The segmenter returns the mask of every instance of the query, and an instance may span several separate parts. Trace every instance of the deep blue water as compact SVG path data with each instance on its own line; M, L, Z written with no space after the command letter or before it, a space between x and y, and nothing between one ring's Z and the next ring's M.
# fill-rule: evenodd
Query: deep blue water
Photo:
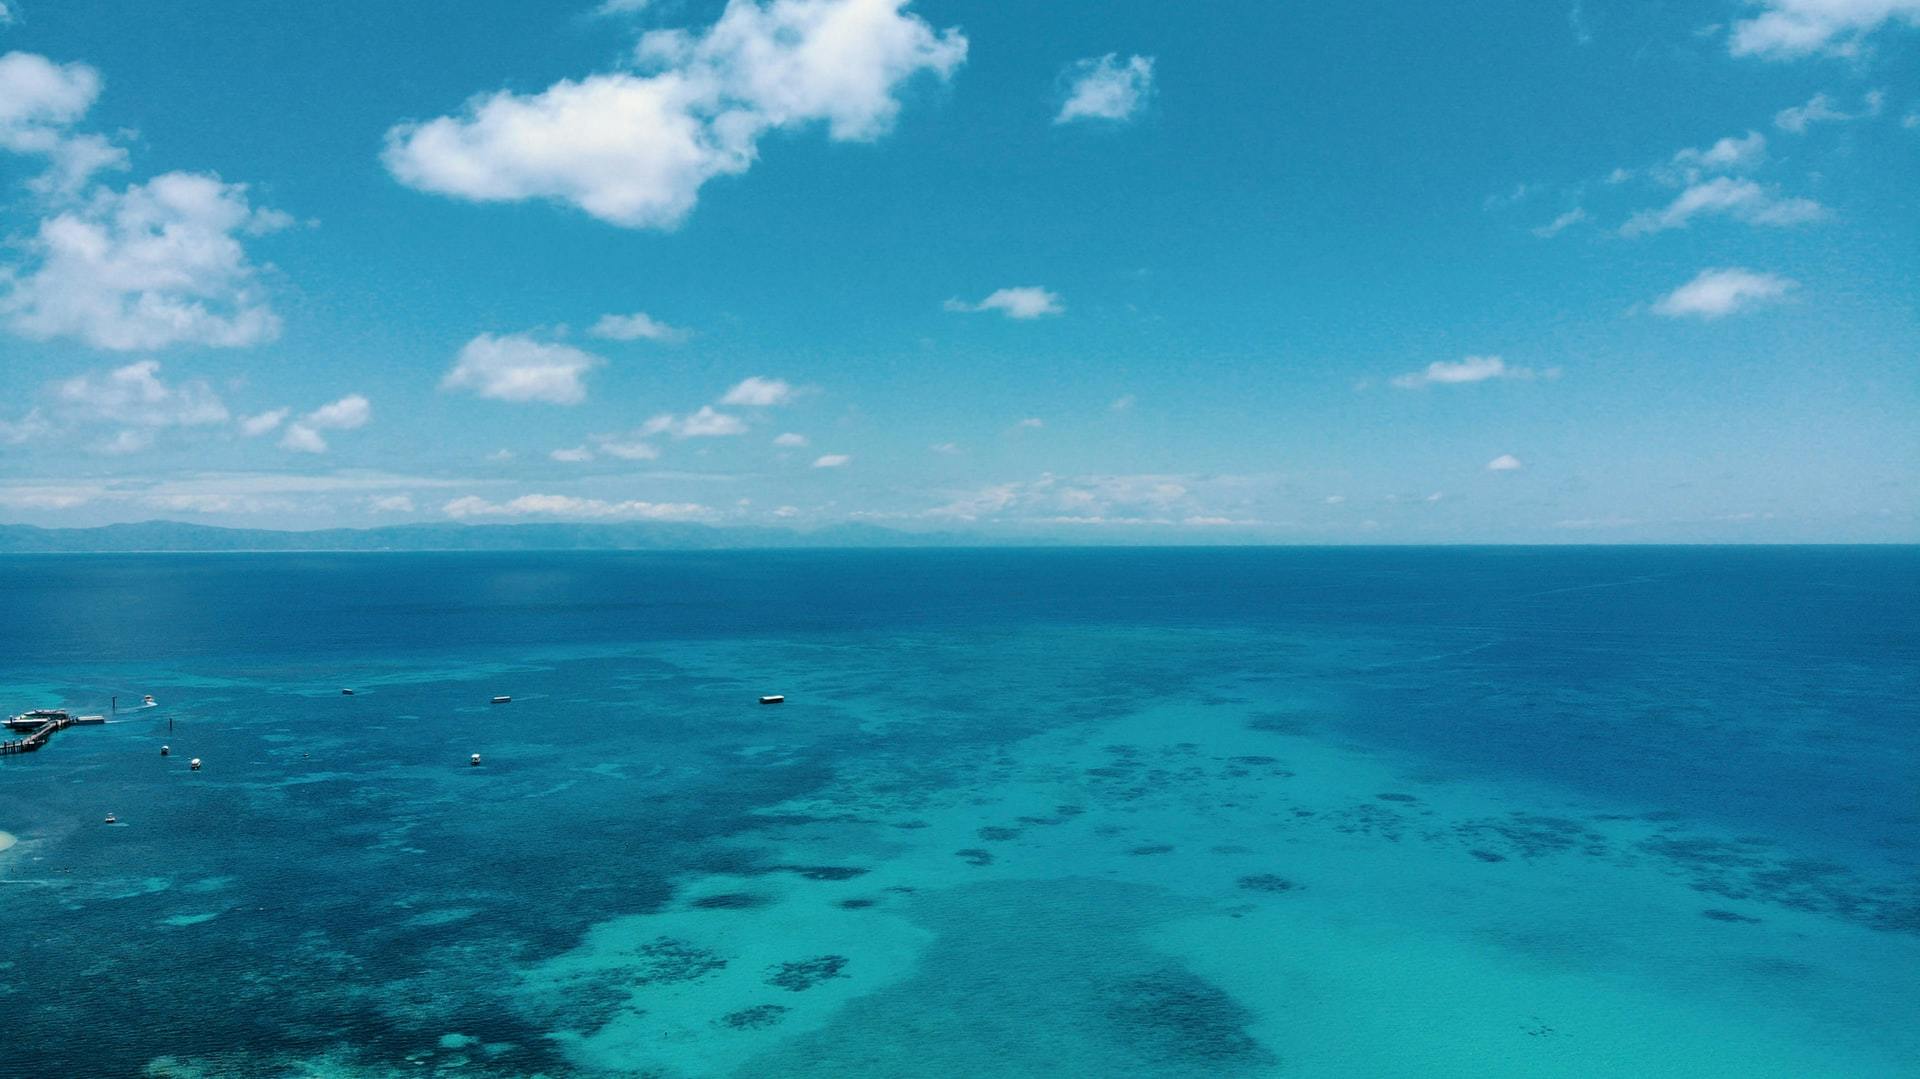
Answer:
M61 734L44 753L0 760L0 878L18 944L0 967L1 1074L945 1074L1644 1074L1656 1058L1690 1074L1899 1074L1920 1044L1900 997L1920 986L1920 548L1452 548L86 556L0 558L0 705L102 711L152 692L160 706ZM1471 1010L1433 987L1462 982L1493 987ZM1072 982L1052 1015L1019 1001Z

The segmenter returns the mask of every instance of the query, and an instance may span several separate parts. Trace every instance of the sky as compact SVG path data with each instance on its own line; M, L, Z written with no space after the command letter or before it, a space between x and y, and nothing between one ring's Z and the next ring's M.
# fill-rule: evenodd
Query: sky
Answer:
M263 4L0 0L0 522L69 527L154 519L272 528L551 521L681 521L810 529L842 524L1092 543L1917 542L1920 531L1920 0L1531 1L1474 5L803 0Z

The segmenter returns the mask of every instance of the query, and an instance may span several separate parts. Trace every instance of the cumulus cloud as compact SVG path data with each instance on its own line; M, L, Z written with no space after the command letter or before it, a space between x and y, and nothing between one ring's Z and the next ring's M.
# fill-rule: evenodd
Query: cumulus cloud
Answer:
M1704 269L1689 281L1652 304L1653 312L1668 317L1693 317L1712 320L1779 300L1797 286L1796 282L1776 274L1757 272L1741 268Z
M376 512L389 513L413 513L417 509L412 496L405 494L392 495L372 497L368 501L369 508Z
M541 516L569 519L668 520L695 520L711 516L713 511L704 505L692 503L660 503L636 500L610 501L552 494L527 494L502 503L493 502L477 496L465 496L451 500L443 506L443 512L454 519Z
M35 339L71 337L98 348L117 350L155 349L184 343L228 348L254 345L277 338L281 324L257 286L258 274L239 238L284 227L286 215L251 207L244 185L223 183L215 176L170 172L120 191L98 190L80 206L43 219L36 234L25 242L29 262L0 273L0 311L13 331Z
M1920 0L1759 0L1764 9L1759 15L1734 22L1729 43L1732 54L1770 59L1791 59L1819 53L1850 55L1858 52L1865 38L1889 23L1900 23L1909 28L1920 26Z
M444 389L467 389L482 397L508 401L574 405L586 400L585 373L605 362L602 358L569 345L540 341L527 334L496 335L483 333L466 343L440 385Z
M810 444L808 438L804 435L792 432L788 432L779 435L772 440L774 445L785 448L796 448L805 447Z
M325 453L330 446L320 432L330 430L352 430L366 425L371 420L371 405L364 395L353 394L315 409L288 425L279 444L282 448L298 452Z
M687 216L708 179L745 172L757 157L757 143L769 132L823 125L832 140L872 140L888 132L897 117L901 85L923 72L945 79L964 61L968 43L956 28L937 32L922 19L902 12L906 0L730 0L716 23L702 31L664 30L644 34L634 54L635 68L557 82L536 95L500 91L471 99L461 114L397 126L387 133L384 164L399 181L422 190L477 201L550 200L568 204L609 223L627 227L671 228Z
M321 434L313 427L300 423L292 423L286 428L279 442L281 448L291 451L318 454L327 452L329 445Z
M638 432L641 437L665 434L678 439L743 435L747 430L746 422L731 414L718 412L711 406L703 406L695 412L684 416L665 413L654 416L644 423Z
M1776 227L1786 227L1823 220L1830 215L1827 209L1816 201L1799 197L1784 197L1752 180L1720 176L1690 185L1664 208L1637 212L1619 229L1623 236L1637 236L1686 227L1698 217L1727 216L1751 224Z
M1538 377L1556 377L1558 372L1557 368L1538 373L1526 367L1509 366L1500 356L1468 356L1458 361L1434 361L1422 370L1396 376L1389 381L1393 386L1403 389L1416 389L1431 385L1467 384L1497 379L1532 380Z
M605 314L588 331L589 335L603 339L624 341L647 340L664 343L671 343L685 340L689 335L689 331L663 323L641 311L626 315Z
M811 466L815 468L837 468L847 466L852 460L852 456L844 454L828 454L817 457Z
M1522 462L1515 456L1511 454L1503 454L1487 462L1485 468L1490 471L1514 471L1523 468Z
M1151 93L1154 61L1152 57L1134 55L1123 61L1113 52L1100 57L1078 60L1065 71L1063 81L1067 87L1066 95L1054 122L1062 124L1077 120L1124 121L1131 118Z
M591 461L595 456L592 450L583 445L579 446L552 450L548 455L551 460L558 462L575 463Z
M1027 320L1064 313L1064 305L1059 295L1039 286L1022 286L997 289L976 304L956 298L945 301L944 308L949 311L968 313L999 311L1012 319Z
M271 432L279 427L286 419L290 413L290 408L281 407L243 418L238 422L242 434L248 437L258 437Z
M87 114L103 86L98 71L82 63L61 64L36 54L12 52L0 57L0 150L47 158L50 170L32 184L42 192L75 192L94 172L127 166L126 152L99 135L73 132L69 129Z
M755 407L768 407L788 404L797 392L791 384L783 380L753 376L745 379L731 388L721 399L720 403L724 405Z

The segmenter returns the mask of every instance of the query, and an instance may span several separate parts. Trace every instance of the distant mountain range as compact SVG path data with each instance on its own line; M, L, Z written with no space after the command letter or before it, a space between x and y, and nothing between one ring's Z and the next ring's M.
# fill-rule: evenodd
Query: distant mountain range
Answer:
M768 548L886 547L982 545L997 542L986 537L948 533L908 533L862 524L839 524L811 531L676 523L541 523L493 525L421 524L373 528L300 531L230 528L158 520L87 528L45 528L28 525L0 525L0 553L312 551L383 551L694 550Z

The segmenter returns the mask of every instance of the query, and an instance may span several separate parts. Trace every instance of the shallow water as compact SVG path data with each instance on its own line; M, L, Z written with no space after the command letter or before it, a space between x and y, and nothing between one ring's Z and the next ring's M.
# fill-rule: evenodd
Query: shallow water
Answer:
M1698 549L771 552L708 554L98 556L0 559L0 681L14 710L57 702L90 712L152 692L160 705L61 733L41 754L0 760L0 878L16 945L0 962L4 1075L1527 1075L1909 1075L1920 1056L1920 728L1912 702L1920 663L1920 550Z

